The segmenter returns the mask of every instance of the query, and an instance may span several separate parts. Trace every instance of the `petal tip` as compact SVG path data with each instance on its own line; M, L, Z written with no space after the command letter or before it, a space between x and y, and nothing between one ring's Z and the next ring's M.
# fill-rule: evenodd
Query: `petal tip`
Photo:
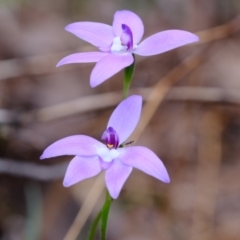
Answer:
M141 101L142 100L142 96L140 95L139 95L135 94L137 95L132 95L127 98L133 98L137 99Z
M95 82L90 80L90 87L93 88L98 87L96 86L100 85Z
M65 57L59 61L56 65L56 67L59 67L63 65L68 64L68 62L66 60L68 56L66 57Z
M63 65L62 62L63 61L59 61L56 65L56 67L59 67Z
M119 191L115 189L109 187L106 181L106 186L109 193L112 199L117 199L119 197L121 190Z
M70 30L70 29L74 23L70 23L72 24L68 24L65 28L65 30L69 32Z
M186 42L185 44L190 44L196 42L198 42L200 40L198 36L197 35L187 31L180 30L178 30L183 32L185 36Z
M113 199L117 199L119 195L119 194L116 196L111 196Z
M139 100L137 101L141 101L141 103L143 99L141 95L133 95Z
M42 160L47 159L52 157L50 156L49 155L45 150L42 155L41 155L39 159Z
M93 78L90 78L90 84L91 88L94 88L98 86L100 84L95 83L97 82L91 79Z
M168 173L167 174L165 167L164 169L165 171L161 173L159 174L161 175L156 176L152 176L163 182L164 183L169 184L171 181L169 176Z
M64 179L63 184L64 187L70 187L71 185L69 182Z
M198 36L194 34L192 34L192 42L196 42L200 41L200 40L199 36Z
M169 177L169 176L163 181L167 184L169 184L171 181Z
M141 95L133 95L127 98L130 99L135 100L135 103L136 101L139 105L143 105L142 104L143 99Z
M162 173L161 181L162 181L167 184L169 184L171 182L170 178L166 169L165 170L163 174Z
M111 198L116 199L118 198L120 193L113 193L109 192L109 193L111 197Z
M66 177L66 174L64 178L62 185L63 183L64 188L65 186L66 188L71 186L75 184L72 180L71 182L71 178Z

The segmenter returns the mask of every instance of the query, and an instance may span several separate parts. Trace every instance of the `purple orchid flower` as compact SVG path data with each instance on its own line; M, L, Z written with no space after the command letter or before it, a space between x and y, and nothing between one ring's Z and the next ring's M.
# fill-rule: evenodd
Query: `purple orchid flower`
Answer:
M73 34L97 47L102 52L89 52L72 54L62 59L56 66L73 63L78 63L97 62L97 63L92 72L90 78L90 83L91 87L95 87L103 82L121 70L133 63L134 59L132 54L136 54L144 56L156 55L199 40L197 36L189 32L180 30L169 30L157 33L149 37L139 44L144 32L144 27L140 18L133 12L127 10L117 11L114 15L113 26L95 22L77 22L68 25L65 29Z
M142 106L142 97L138 95L133 95L121 102L114 111L111 116L108 123L107 128L103 133L102 138L105 142L105 144L88 136L82 135L77 135L64 138L52 144L45 150L40 158L41 159L65 155L76 155L71 161L67 169L63 183L66 188L78 182L96 175L103 170L106 170L105 177L106 186L112 198L116 199L118 197L123 185L129 176L133 168L134 167L166 183L170 182L168 174L161 160L149 148L138 146L131 146L125 147L121 144L128 138L135 128L139 120Z

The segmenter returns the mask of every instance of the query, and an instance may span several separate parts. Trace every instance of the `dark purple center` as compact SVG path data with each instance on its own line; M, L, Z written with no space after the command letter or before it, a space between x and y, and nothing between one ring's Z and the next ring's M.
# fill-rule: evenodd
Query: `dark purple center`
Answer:
M133 48L133 35L131 30L130 27L129 28L126 24L122 24L122 28L123 32L122 31L121 39L122 45L126 46L127 48L127 50L132 50Z
M114 148L116 149L118 147L119 143L119 138L116 132L112 127L108 127L104 132L102 136L102 140L104 140L106 144L106 146L110 149Z

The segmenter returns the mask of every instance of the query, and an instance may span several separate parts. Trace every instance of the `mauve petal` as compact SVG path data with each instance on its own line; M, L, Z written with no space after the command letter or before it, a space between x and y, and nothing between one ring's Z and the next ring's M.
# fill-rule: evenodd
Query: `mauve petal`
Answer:
M113 27L115 35L120 37L122 34L122 24L126 24L131 30L133 35L133 45L138 44L142 37L144 32L144 27L142 21L139 17L139 16L132 12L127 10L121 10L123 11L118 11L114 14Z
M97 47L109 46L112 43L114 36L115 38L112 26L106 24L94 22L77 22L75 23L69 24L65 29L80 38L88 42Z
M117 159L115 159L112 165L106 170L105 179L107 188L112 198L115 199L118 197L121 190L125 182L131 173L132 169L133 168L122 163Z
M180 30L168 30L166 31L160 32L153 35L149 37L139 44L139 45L134 51L134 53L139 55L146 56L154 55L162 53L173 49L187 44L199 41L199 37L189 32Z
M83 157L77 156L73 158L69 164L64 178L63 185L66 187L68 187L78 182L83 180L94 176L101 172L100 164L99 159L97 156L91 157Z
M52 144L48 147L47 147L43 153L40 158L41 159L59 156L66 155L72 155L91 156L96 155L97 148L102 147L106 146L105 145L91 137L83 135L77 135L73 136L70 136L57 141Z
M69 55L60 60L56 66L58 67L66 64L75 63L82 63L97 62L104 57L108 55L108 53L98 52L86 52L82 53L77 53Z
M109 54L105 57L100 60L96 65L93 70L90 77L90 83L91 87L95 87L114 75L115 74L126 67L132 64L134 60L132 54L128 53L124 53L126 54Z
M119 138L119 142L120 144L124 142L131 134L134 130L140 118L142 106L142 97L139 95L132 95L126 99L121 102L113 112L108 122L107 128L112 127L117 133Z
M143 147L135 146L137 147L120 148L118 149L121 154L118 158L125 164L131 166L140 170L162 181L166 183L170 183L170 179L166 169L162 162L155 153L153 153L150 149Z

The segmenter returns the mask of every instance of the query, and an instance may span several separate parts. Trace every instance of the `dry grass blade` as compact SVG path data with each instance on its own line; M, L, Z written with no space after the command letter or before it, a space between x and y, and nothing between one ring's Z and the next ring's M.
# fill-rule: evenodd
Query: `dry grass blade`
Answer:
M215 27L205 30L201 31L196 33L200 38L201 41L195 44L200 44L207 43L228 37L228 36L237 32L240 30L240 16L237 16L237 17L233 19L225 24Z
M183 77L191 71L198 67L201 62L199 58L195 56L191 56L187 58L177 66L164 77L158 81L158 82L153 88L151 92L148 97L142 112L142 116L135 132L132 138L137 140L138 139L139 139L144 130L152 118L158 107L165 97L166 95L169 91L171 87Z
M99 198L103 192L103 191L105 187L105 183L103 179L103 174L100 174L95 181L93 185L85 199L85 200L82 205L80 210L77 215L74 221L66 235L64 239L65 240L72 240L77 238L82 229L85 223L92 211Z

